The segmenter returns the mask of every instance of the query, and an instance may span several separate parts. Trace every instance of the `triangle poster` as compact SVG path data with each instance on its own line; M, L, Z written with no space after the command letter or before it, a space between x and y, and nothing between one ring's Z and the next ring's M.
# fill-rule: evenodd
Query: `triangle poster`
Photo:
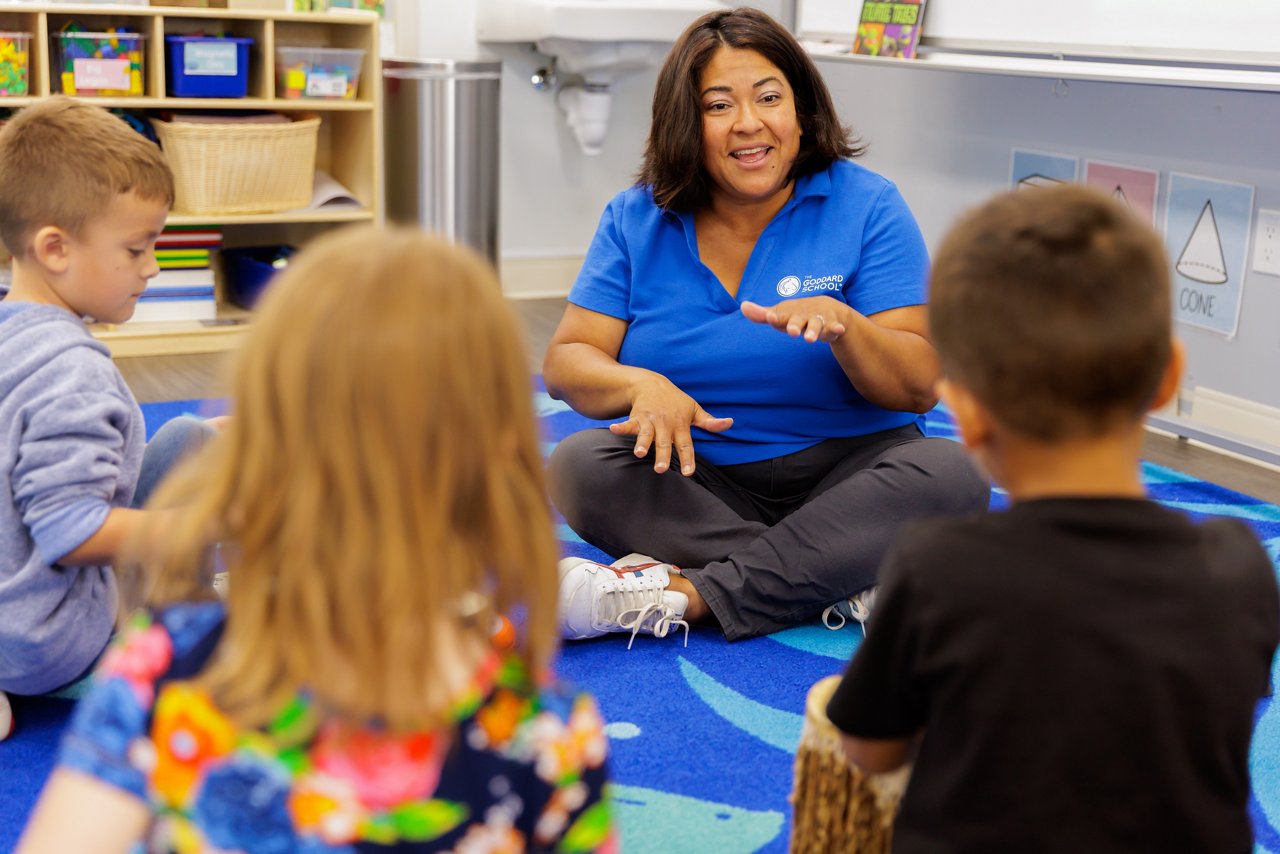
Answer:
M1147 222L1156 227L1156 205L1158 193L1159 175L1157 171L1092 160L1087 160L1085 166L1084 184L1097 188L1129 206Z
M1172 271L1174 318L1180 322L1214 331L1230 338L1236 333L1241 306L1254 191L1252 186L1172 172L1169 177L1166 212L1165 241Z

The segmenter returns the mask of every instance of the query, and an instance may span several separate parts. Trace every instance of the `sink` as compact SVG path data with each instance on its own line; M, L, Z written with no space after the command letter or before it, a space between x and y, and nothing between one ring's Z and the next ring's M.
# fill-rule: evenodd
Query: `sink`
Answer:
M565 79L557 86L556 101L585 154L596 155L602 152L610 106L610 85L618 75L660 64L675 40L694 21L705 13L728 8L717 0L477 0L476 30L479 41L531 43L554 62L545 69L541 69L530 79L540 90L561 71Z

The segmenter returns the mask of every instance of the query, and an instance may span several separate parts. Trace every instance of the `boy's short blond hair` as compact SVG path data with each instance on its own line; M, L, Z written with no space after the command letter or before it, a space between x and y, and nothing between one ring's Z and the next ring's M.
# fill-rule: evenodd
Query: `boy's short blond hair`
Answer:
M1142 418L1153 401L1172 354L1171 276L1162 240L1129 207L1094 189L1070 185L1005 192L964 215L948 234L935 258L930 291L929 324L946 375L969 389L1006 427L1026 437L1049 441L1088 437Z
M0 238L15 258L23 258L32 235L45 226L56 226L76 235L89 220L102 213L118 195L131 192L148 201L162 201L171 206L174 198L174 178L161 148L132 129L128 124L100 108L63 96L53 96L23 110L0 131Z

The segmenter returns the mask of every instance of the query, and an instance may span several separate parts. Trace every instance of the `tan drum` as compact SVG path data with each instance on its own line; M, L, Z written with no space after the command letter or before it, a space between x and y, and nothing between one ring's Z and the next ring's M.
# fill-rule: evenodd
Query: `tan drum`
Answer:
M792 796L793 818L790 850L796 854L831 854L835 852L856 852L860 854L889 854L893 822L910 773L910 767L879 775L867 774L852 764L843 751L839 730L827 719L826 707L840 680L840 676L831 676L816 683L808 693L800 745L796 755L794 785Z

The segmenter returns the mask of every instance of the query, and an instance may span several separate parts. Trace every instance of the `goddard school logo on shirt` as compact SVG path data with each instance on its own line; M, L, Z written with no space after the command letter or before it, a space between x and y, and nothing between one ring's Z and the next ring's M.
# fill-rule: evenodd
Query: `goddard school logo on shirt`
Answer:
M845 279L842 273L819 277L807 276L802 279L793 275L780 279L776 286L777 293L785 298L794 296L800 293L818 293L826 291L835 292L840 290Z
M801 281L799 277L795 276L786 276L777 283L776 289L778 294L783 297L789 297L793 296L799 292L801 287Z

